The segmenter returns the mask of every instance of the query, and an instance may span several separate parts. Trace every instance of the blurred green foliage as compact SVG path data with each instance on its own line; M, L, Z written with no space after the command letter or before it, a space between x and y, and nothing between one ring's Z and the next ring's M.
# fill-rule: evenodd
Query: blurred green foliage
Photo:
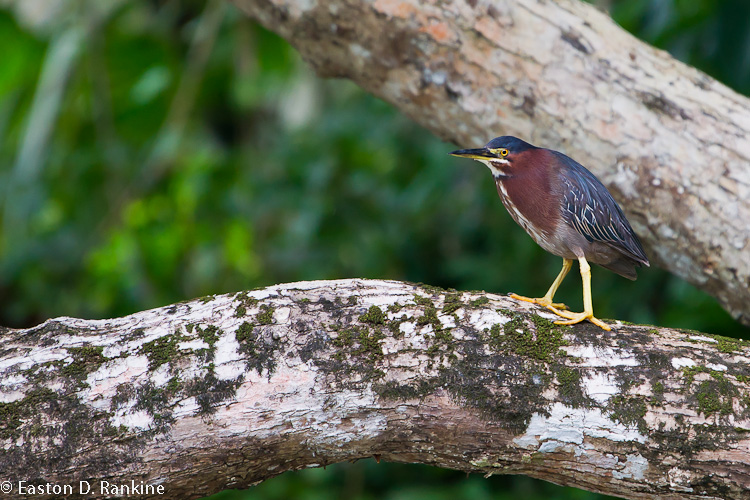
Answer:
M451 149L387 105L345 81L318 81L287 44L220 1L54 0L35 12L35 2L11 2L0 14L0 37L6 50L0 61L0 304L0 325L29 326L54 316L111 317L199 296L298 280L361 277L406 280L456 288L541 295L559 270L560 260L540 250L506 214L483 167L446 156ZM608 3L615 18L628 29L743 92L750 93L750 4L743 1L619 0ZM596 498L527 479L458 480L456 474L432 468L365 467L337 466L327 475L318 470L286 475L251 490L249 498L309 498L317 487L343 498L428 498L445 497L502 498L528 491L524 498ZM651 268L633 283L599 269L594 271L596 315L739 336L748 334L709 297L670 274ZM568 279L558 297L580 307L580 280Z
M290 472L264 482L250 490L244 497L238 491L226 491L208 498L212 500L234 500L238 499L257 500L351 500L565 500L604 500L616 498L596 494L573 488L557 486L553 484L523 476L497 475L485 479L482 475L467 475L462 472L410 464L376 463L374 459L366 459L355 464L347 463L338 464L324 469L312 469Z

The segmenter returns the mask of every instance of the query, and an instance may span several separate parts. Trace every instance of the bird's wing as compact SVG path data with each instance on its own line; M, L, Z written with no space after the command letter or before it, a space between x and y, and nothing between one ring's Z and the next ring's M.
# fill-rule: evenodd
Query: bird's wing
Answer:
M559 152L553 152L568 168L560 169L559 173L564 187L562 212L564 220L589 241L608 244L642 264L648 265L648 260L637 236L630 225L621 209L604 185L589 171L576 161Z

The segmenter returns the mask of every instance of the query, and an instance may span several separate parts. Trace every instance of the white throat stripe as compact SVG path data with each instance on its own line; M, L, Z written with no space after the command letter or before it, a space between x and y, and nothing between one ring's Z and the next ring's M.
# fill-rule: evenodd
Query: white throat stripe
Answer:
M509 177L509 175L505 173L493 165L493 163L509 164L510 162L504 159L497 159L487 160L481 159L479 161L486 165L490 170L492 174L495 178L502 178Z

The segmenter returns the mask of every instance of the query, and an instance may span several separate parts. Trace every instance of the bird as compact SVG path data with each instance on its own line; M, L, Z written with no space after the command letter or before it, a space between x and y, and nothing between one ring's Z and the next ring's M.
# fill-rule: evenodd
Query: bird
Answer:
M586 320L607 331L611 330L610 326L593 315L590 262L631 280L637 279L636 268L650 265L641 243L620 207L605 186L584 166L561 152L532 145L514 136L503 136L492 139L483 148L455 150L448 154L458 157L474 159L486 165L492 173L500 199L512 218L546 251L563 259L562 269L544 296L539 299L510 294L512 298L541 305L562 318L554 323L562 325L573 325ZM555 293L572 267L574 260L578 260L582 279L584 311L579 313L571 312L565 304L553 302Z

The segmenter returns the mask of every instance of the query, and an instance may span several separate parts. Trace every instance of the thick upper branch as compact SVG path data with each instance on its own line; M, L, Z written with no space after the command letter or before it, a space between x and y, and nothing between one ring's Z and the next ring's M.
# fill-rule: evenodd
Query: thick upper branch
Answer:
M750 203L750 102L712 79L632 37L591 6L575 0L458 0L451 2L432 0L234 0L237 5L291 42L321 75L348 77L368 91L384 99L439 136L463 147L477 146L498 135L515 134L538 145L561 149L597 173L621 202L655 262L715 296L726 309L746 324L750 324Z
M395 282L346 280L290 284L178 304L117 319L93 321L59 318L25 331L4 330L0 358L0 477L12 482L11 496L19 497L19 482L78 486L85 479L97 494L104 479L111 484L162 484L168 497L198 497L229 487L244 487L288 470L378 455L385 460L430 464L484 474L519 473L630 498L713 498L745 495L750 483L750 349L743 342L682 331L616 324L612 333L587 324L557 328L538 307L490 294L451 292Z

